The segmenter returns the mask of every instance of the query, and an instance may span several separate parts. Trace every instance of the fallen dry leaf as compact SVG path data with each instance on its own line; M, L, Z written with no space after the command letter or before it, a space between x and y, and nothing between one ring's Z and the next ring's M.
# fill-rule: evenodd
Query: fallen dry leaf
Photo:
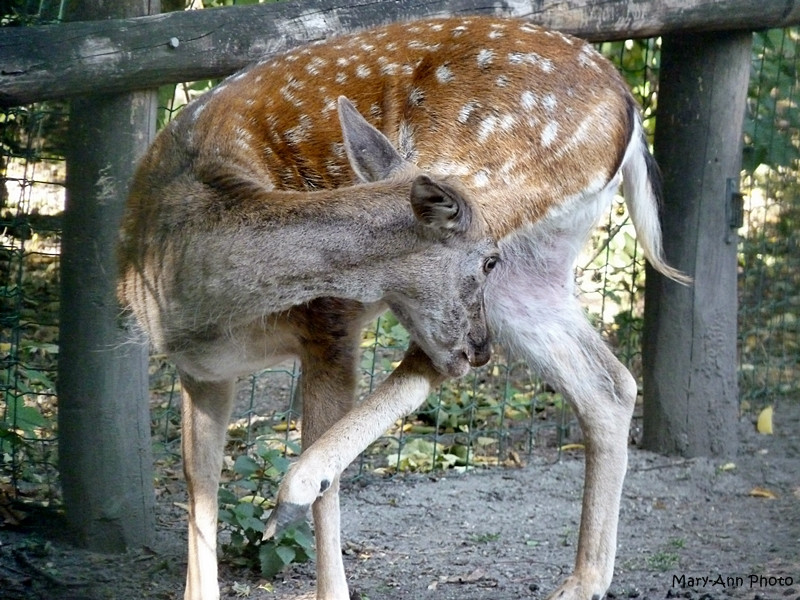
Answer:
M764 408L759 414L756 427L759 433L769 435L773 434L773 408L771 405Z
M769 499L776 499L777 495L769 489L757 486L749 492L749 496Z
M585 450L584 444L578 443L571 443L560 446L560 451L581 451Z

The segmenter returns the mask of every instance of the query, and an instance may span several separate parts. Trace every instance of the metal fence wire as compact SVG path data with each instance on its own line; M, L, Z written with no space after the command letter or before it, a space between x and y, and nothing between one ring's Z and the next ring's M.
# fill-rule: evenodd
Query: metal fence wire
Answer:
M52 102L0 112L0 358L0 509L5 496L43 503L58 501L55 367L58 355L59 218L63 209L63 144L67 117L63 104ZM796 401L800 296L800 256L798 249L800 138L797 104L798 28L754 33L753 68L744 138L745 156L741 187L747 199L740 248L740 369L742 409L749 412L770 403ZM525 365L507 361L500 351L489 364L462 380L442 387L417 413L400 421L363 455L356 469L383 472L520 464L534 451L554 452L580 442L579 432L560 396L531 376ZM583 256L575 276L585 297L588 314L635 376L640 377L644 268L621 198L617 200ZM253 447L255 442L296 451L299 365L289 362L241 381L227 453L232 458ZM178 383L165 357L155 355L150 362L153 439L158 465L171 466L177 457L179 432ZM643 106L647 131L654 132L660 41L653 39L602 44L600 49L620 67ZM366 393L389 373L401 356L408 335L389 314L364 333L361 393ZM161 123L214 82L197 82L162 88ZM631 436L638 437L637 418Z

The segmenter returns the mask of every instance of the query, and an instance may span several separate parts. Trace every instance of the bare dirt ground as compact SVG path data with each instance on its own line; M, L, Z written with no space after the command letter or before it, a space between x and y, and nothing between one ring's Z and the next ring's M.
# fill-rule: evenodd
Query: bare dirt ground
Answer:
M497 468L460 475L446 473L432 476L363 477L345 484L342 497L345 564L351 584L367 600L508 600L544 598L570 570L576 548L583 472L582 456L575 453L555 462L541 456L516 469ZM616 573L608 598L667 598L775 600L800 600L800 405L777 407L775 436L757 435L749 417L741 423L741 453L727 460L670 458L632 448L622 506ZM51 516L38 519L32 514L20 530L0 529L0 598L85 600L180 599L185 567L185 513L174 504L185 500L180 489L172 496L161 496L158 508L158 541L151 547L119 556L103 556L72 548L66 541L61 523ZM222 565L222 598L296 600L313 598L313 565L294 565L270 585L249 572Z

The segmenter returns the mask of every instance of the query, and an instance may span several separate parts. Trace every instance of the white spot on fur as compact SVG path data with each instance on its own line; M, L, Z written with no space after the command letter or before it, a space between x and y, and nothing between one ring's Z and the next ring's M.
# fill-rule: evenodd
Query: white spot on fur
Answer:
M346 158L346 150L343 142L335 142L331 144L331 150L333 155L338 158Z
M553 70L553 64L551 60L543 57L534 52L513 52L508 54L508 62L515 65L526 65L538 66L543 72L549 72Z
M297 79L290 77L285 85L280 88L279 92L284 99L294 105L299 106L303 104L302 100L294 94L294 92L303 88L305 84Z
M333 177L337 178L341 176L343 172L342 166L337 163L328 163L325 168L327 173Z
M308 140L310 132L313 126L313 122L308 115L303 114L299 118L298 125L286 131L286 138L289 143L294 144L299 144Z
M509 79L506 75L501 75L496 78L495 83L496 87L504 88L508 86L509 84Z
M440 23L431 23L429 26L432 31L440 31L443 29L444 25Z
M536 106L537 100L536 94L527 90L522 93L521 98L521 105L524 110L530 111Z
M516 161L514 158L510 158L502 165L499 171L502 175L507 175L511 173L516 167Z
M472 113L475 109L479 107L479 103L473 100L468 102L462 106L459 112L457 119L459 123L465 124L467 123Z
M378 58L380 74L388 76L394 76L399 68L399 65L395 63L391 63L383 57Z
M335 78L336 83L340 84L344 84L347 80L348 79L347 75L343 72L338 72Z
M437 43L435 44L430 44L417 40L412 40L407 43L407 47L410 49L415 49L422 50L430 52L434 52L438 50L441 45Z
M595 61L594 58L596 55L590 46L587 45L583 47L578 55L578 62L581 66L590 68L598 72L602 70Z
M432 163L429 169L432 174L443 176L448 176L467 177L473 172L473 168L463 163L453 161L449 159L439 159Z
M478 131L478 142L485 142L488 138L495 130L498 124L498 118L493 115L489 115L479 124Z
M346 66L350 64L350 59L346 57L340 57L336 59L336 64L340 66Z
M557 105L557 101L556 97L552 94L548 94L542 99L542 103L546 111L550 113L554 112Z
M489 178L488 173L485 169L480 169L474 176L473 181L473 185L478 188L487 186L489 183Z
M574 39L570 37L559 31L555 33L561 40L570 46L574 44Z
M417 151L414 139L414 132L413 127L409 125L406 121L402 121L399 126L398 139L398 151L404 159L414 162L417 157Z
M544 128L541 134L541 143L543 147L549 147L553 143L556 138L558 131L558 123L554 121L550 121Z
M501 131L507 131L511 129L514 125L516 121L515 117L511 114L504 114L500 119L499 124Z
M328 64L326 60L319 56L315 56L308 63L305 68L308 73L315 76L319 74L325 67Z
M239 147L243 149L248 151L252 149L252 142L253 138L250 132L240 125L236 125L234 128L235 138L235 144Z
M492 62L495 56L495 52L489 49L483 49L478 52L477 59L478 66L482 69L487 68Z
M454 76L451 70L448 65L440 65L436 70L436 77L439 82L443 84L453 81Z
M207 106L207 102L203 99L202 99L194 103L190 117L192 122L197 121L200 116Z
M333 112L337 110L337 104L335 100L331 98L325 98L323 107L321 111L323 115Z
M413 104L413 105L417 105L421 104L425 97L424 92L419 88L415 87L410 91L409 96L409 102Z
M461 26L457 26L451 30L452 37L459 37L465 33L467 33L466 32L468 28L466 25L459 25Z
M364 65L359 65L356 69L356 75L358 78L365 79L371 76L371 70L368 66Z

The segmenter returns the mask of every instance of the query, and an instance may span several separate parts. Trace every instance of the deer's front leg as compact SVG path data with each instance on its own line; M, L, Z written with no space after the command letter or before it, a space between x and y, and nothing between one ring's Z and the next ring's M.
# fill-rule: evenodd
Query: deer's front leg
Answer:
M184 600L217 600L219 596L216 547L218 508L218 490L226 433L233 401L234 381L210 382L199 382L182 373L180 377L182 388L182 457L189 498L188 549L188 565Z
M303 517L311 504L331 487L345 468L366 448L392 426L396 420L408 414L421 405L434 385L438 384L446 378L436 371L425 354L412 344L400 365L361 405L353 409L337 422L309 448L305 449L302 455L286 474L278 492L277 505L268 519L264 537L271 537L292 522Z

